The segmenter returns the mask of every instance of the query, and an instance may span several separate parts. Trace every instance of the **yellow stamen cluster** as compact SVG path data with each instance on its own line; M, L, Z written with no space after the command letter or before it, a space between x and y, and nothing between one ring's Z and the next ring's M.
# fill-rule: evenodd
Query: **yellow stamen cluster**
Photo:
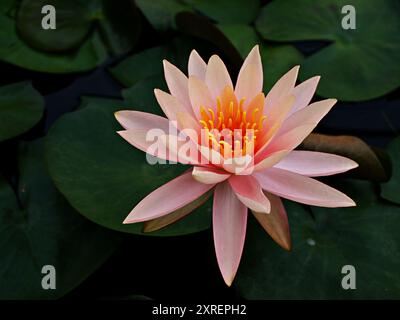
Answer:
M242 98L239 103L233 100L228 100L223 102L221 98L217 96L216 104L216 108L200 106L200 118L199 122L204 130L208 140L208 145L214 149L219 151L224 157L233 157L249 154L254 148L258 132L262 131L266 116L263 115L263 105L257 106L251 105L244 109L245 98Z

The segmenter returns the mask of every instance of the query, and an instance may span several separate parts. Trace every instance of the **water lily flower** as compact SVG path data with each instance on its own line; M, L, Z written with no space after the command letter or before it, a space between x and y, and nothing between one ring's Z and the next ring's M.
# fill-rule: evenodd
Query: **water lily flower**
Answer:
M116 113L116 118L125 130L117 132L126 140L137 148L153 156L167 160L172 160L193 165L191 169L152 192L135 206L123 223L148 222L147 231L163 227L181 218L205 201L208 195L213 194L213 234L217 261L224 280L229 287L232 283L239 265L245 240L248 208L269 235L284 249L290 250L291 244L287 215L281 197L304 204L326 207L346 207L355 205L354 201L344 194L312 178L337 174L357 167L357 163L341 156L318 152L294 150L311 132L336 102L335 98L310 103L320 77L316 76L296 86L296 82L299 66L295 67L285 74L265 96L262 92L263 84L263 71L259 48L255 46L244 61L234 86L226 67L218 55L213 55L206 64L195 50L189 55L188 76L164 59L165 77L170 93L155 89L155 96L167 118L147 113L127 110ZM148 140L148 132L160 128L160 139L165 147L164 151L152 147L153 141ZM181 132L187 139L183 142L176 138ZM171 122L177 128L176 133L171 133ZM190 147L182 148L184 143Z

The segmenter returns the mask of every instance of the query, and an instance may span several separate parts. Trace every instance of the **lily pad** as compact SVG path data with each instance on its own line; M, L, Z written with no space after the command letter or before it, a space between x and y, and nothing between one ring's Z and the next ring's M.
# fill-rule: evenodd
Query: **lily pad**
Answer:
M75 112L65 115L59 119L51 129L47 138L47 160L50 173L56 185L68 200L74 208L89 219L103 226L116 230L131 233L142 234L143 223L121 224L133 207L149 193L186 170L186 166L167 164L150 165L146 160L145 153L135 148L122 139L116 132L122 129L114 118L114 112L127 108L122 101L117 102L110 100L107 107L106 104L90 103L85 107ZM207 229L210 225L211 219L211 213L210 204L196 210L187 217L160 231L148 233L150 235L163 235L168 236L192 233ZM154 105L148 105L146 112L155 113L159 112Z
M31 129L41 119L44 109L44 101L41 95L34 89L30 83L26 82L23 82L0 87L0 141L2 141L19 135Z
M17 27L20 35L24 41L36 49L45 51L56 52L74 49L81 44L90 31L92 26L91 7L95 1L84 1L46 0L23 0L18 8L17 19ZM42 20L48 12L42 13L42 9L47 5L54 6L55 20L56 24L54 29L44 29L42 26ZM97 4L100 1L96 0Z
M387 200L400 204L400 136L390 143L388 150L389 155L391 159L392 167L392 175L389 181L385 184L381 184L381 196Z
M247 299L400 299L400 235L398 228L400 221L400 207L385 203L378 199L374 185L368 182L348 181L339 188L354 198L358 207L331 209L312 207L313 219L309 212L296 203L285 203L290 223L293 247L292 251L286 252L275 244L254 220L250 221L248 229L245 249L236 284L241 295ZM343 289L341 283L346 274L342 274L342 268L347 265L355 266L356 274L356 289Z
M175 23L174 19L176 14L180 12L187 11L191 11L191 8L187 5L178 0L136 0L136 4L144 14L148 21L152 24L154 28L160 31L165 31L170 28L175 28Z
M120 243L120 235L95 225L83 218L73 209L56 189L46 172L43 159L43 145L41 141L23 145L20 152L20 176L17 190L13 190L4 179L0 179L0 254L2 261L0 265L0 299L48 299L59 298L74 288L101 265L112 253ZM42 268L48 265L53 266L55 270L55 289L43 289L42 280L49 271L42 272Z
M394 30L400 30L400 20L397 15L400 10L400 3L396 0L381 1L377 0L366 1L360 0L355 0L350 3L356 10L356 29L342 29L342 19L346 16L340 12L344 6L350 4L344 0L325 0L321 1L301 0L295 2L288 0L273 1L264 7L256 23L257 29L265 39L277 41L289 41L322 40L331 42L328 46L310 56L303 62L300 76L303 80L315 75L322 75L322 80L318 88L318 94L325 97L335 97L341 100L354 101L367 100L381 96L397 88L400 84L400 66L398 62L400 58L400 34Z
M259 11L260 7L260 0L235 0L233 3L232 0L183 0L188 4L190 4L193 8L197 10L216 21L222 23L226 23L247 24L252 22L256 17Z

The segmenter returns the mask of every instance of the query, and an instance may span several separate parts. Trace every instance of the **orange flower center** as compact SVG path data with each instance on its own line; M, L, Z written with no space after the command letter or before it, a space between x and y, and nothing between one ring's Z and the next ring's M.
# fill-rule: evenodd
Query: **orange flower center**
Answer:
M238 102L231 87L226 87L216 101L216 107L200 106L200 118L199 122L206 136L203 141L207 140L209 146L218 151L225 157L235 157L253 153L256 142L257 135L262 132L266 118L263 114L264 102L264 95L261 93L254 98L246 107L244 107L246 98L243 98Z

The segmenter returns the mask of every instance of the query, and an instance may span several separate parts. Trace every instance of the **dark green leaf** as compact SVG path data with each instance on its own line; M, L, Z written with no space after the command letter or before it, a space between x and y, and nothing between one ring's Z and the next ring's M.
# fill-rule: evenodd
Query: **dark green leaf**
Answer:
M358 207L331 209L312 207L314 219L302 206L294 203L285 203L288 212L293 246L292 252L286 252L275 244L254 220L250 220L242 263L236 280L236 284L242 296L249 299L400 299L400 235L398 228L400 221L400 207L387 204L378 199L374 186L368 182L350 181L339 188L354 198ZM343 290L341 283L343 276L341 268L346 265L353 265L356 270L356 290Z
M288 0L281 0L272 2L264 7L256 24L258 30L267 40L282 41L325 40L333 43L307 58L302 65L300 76L302 80L320 74L322 78L317 93L326 97L335 97L341 100L361 101L381 96L397 88L400 84L400 66L398 62L400 58L400 33L395 31L400 29L400 20L398 16L400 9L400 3L396 0L381 1L377 0L366 1L360 0L355 0L350 3L356 8L356 29L350 29L346 30L342 28L342 19L346 16L341 13L342 8L349 2L344 0L324 0L320 1L306 0L300 0L295 2Z
M0 254L1 258L0 271L0 299L30 299L59 298L74 288L102 264L111 254L120 242L120 236L90 223L71 208L67 202L55 188L47 174L44 166L42 142L40 141L24 145L20 153L20 180L16 192L4 181L0 178ZM56 290L44 290L41 285L42 279L46 274L42 274L42 268L46 265L51 265L55 267L56 275Z
M23 82L0 87L0 141L14 137L27 131L35 125L41 119L44 109L44 101L41 95L27 82Z
M17 26L19 33L24 41L34 48L43 51L56 52L74 49L80 45L91 30L92 23L91 16L91 5L93 5L93 1L40 0L23 0L19 7L17 17ZM56 29L42 29L42 20L46 14L42 12L42 8L49 4L55 8L55 13Z
M185 170L184 166L163 164L151 165L147 162L145 153L135 148L122 139L115 131L122 130L114 117L114 112L128 108L124 106L122 102L109 101L109 105L91 104L73 113L65 115L57 121L50 131L47 142L47 157L50 173L58 188L66 197L74 208L91 220L103 226L116 230L131 233L142 234L143 223L125 225L121 223L135 205L153 190L167 182ZM152 235L174 235L185 234L200 231L208 228L210 224L210 209L202 206L186 218L161 231L150 233ZM146 111L152 113L157 113L156 106L149 104Z

